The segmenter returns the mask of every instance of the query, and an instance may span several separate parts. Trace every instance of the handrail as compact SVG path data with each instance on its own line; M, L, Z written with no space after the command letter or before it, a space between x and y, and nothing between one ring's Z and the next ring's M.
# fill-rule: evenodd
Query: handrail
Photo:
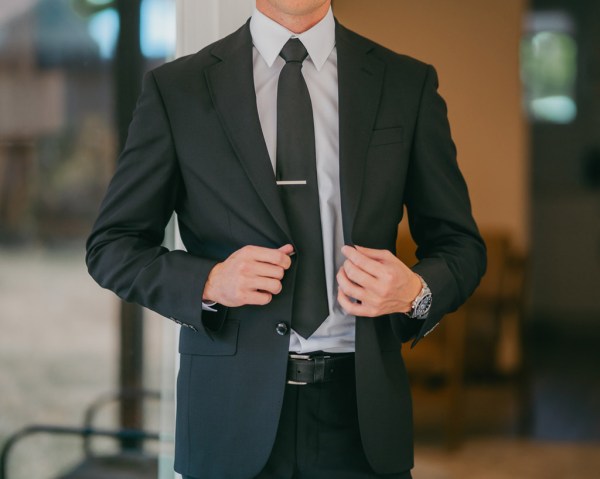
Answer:
M133 390L125 390L107 393L99 397L87 407L84 414L83 427L85 430L93 427L94 418L100 409L108 404L120 401L124 399L137 398L151 399L160 401L161 395L159 391L151 390L141 390L135 389ZM88 456L91 454L90 435L84 436L83 443L83 450L85 455Z
M76 427L45 425L32 425L24 428L11 435L4 444L0 453L0 479L7 479L7 466L9 454L16 443L25 437L36 434L43 433L59 435L81 435L84 439L92 436L109 437L117 439L134 440L160 440L159 434L135 429L122 429L118 430L104 429L100 429L89 427Z

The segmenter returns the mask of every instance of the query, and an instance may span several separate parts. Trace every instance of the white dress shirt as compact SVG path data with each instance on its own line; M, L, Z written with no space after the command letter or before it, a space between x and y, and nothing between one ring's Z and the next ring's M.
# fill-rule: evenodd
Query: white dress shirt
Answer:
M337 56L335 44L335 23L331 9L326 16L317 24L307 31L296 35L257 10L252 15L250 29L253 41L253 69L258 111L263 134L274 170L276 160L277 114L277 89L279 74L286 62L278 55L286 42L292 37L298 37L309 53L303 64L302 72L310 94L313 110L315 133L316 159L327 291L329 302L329 316L307 340L292 330L290 341L290 351L304 353L321 350L331 352L354 352L355 336L355 317L345 313L337 301L337 283L335 277L344 260L341 249L344 244L342 225L339 172L339 130Z

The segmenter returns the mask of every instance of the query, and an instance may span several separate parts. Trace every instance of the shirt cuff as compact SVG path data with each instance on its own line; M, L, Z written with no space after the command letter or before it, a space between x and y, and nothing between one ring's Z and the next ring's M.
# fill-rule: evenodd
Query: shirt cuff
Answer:
M213 301L202 301L202 310L204 311L217 312L217 309L213 307L217 304L217 303Z

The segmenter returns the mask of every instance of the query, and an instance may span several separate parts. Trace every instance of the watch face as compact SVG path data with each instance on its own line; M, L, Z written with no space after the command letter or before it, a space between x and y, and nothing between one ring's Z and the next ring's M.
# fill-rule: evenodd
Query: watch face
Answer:
M426 294L421 300L417 306L416 305L414 316L418 318L423 316L427 314L431 306L432 302L432 295L430 294Z

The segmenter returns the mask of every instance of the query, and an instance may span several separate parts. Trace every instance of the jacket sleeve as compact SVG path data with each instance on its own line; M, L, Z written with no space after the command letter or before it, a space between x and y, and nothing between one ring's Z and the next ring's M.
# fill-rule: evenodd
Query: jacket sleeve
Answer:
M162 246L165 228L176 207L178 195L182 194L183 186L168 117L154 76L152 71L145 76L142 91L130 126L127 140L87 244L86 261L90 275L103 287L111 290L124 300L137 303L192 329L203 331L206 323L215 321L214 315L224 314L225 307L220 313L203 312L201 297L206 279L216 261L194 256L184 251L170 251Z
M486 263L486 249L473 218L466 184L456 161L456 149L451 137L447 116L446 104L437 91L438 84L437 75L433 67L428 66L422 90L413 140L407 179L405 202L407 209L411 234L417 245L418 262L412 269L424 278L432 292L432 306L426 320L409 319L404 315L393 315L392 324L402 340L414 339L413 346L437 325L444 315L457 309L475 289L485 271Z

